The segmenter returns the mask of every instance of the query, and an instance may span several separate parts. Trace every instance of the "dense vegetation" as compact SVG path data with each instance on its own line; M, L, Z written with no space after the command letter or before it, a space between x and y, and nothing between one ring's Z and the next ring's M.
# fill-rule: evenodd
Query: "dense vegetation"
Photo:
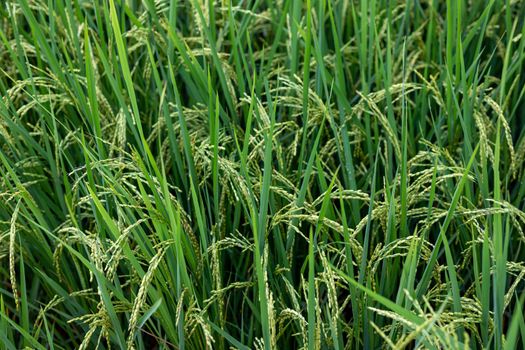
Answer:
M74 349L231 349L334 349L421 348L440 349L525 348L525 255L525 2L520 0L357 0L185 0L6 0L0 7L0 349Z

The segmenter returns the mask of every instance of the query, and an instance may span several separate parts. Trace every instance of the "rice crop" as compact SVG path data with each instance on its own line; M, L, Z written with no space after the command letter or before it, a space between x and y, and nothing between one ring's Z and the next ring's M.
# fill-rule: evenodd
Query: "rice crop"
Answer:
M74 0L4 0L0 5L0 349L311 349L525 349L525 1L519 0Z

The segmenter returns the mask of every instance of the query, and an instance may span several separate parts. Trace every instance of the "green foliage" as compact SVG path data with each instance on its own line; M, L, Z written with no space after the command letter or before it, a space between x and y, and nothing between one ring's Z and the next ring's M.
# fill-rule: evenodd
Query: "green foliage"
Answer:
M520 349L525 347L525 233L525 2L506 0L455 1L321 0L170 1L166 0L6 0L0 8L0 349L125 349L377 349L381 348L480 349Z

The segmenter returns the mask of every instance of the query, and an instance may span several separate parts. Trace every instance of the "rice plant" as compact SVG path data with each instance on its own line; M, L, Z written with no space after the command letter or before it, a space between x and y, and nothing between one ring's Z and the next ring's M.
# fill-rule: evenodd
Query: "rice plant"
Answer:
M0 8L0 349L409 349L523 349L525 345L525 2L520 0L187 0L4 0Z

